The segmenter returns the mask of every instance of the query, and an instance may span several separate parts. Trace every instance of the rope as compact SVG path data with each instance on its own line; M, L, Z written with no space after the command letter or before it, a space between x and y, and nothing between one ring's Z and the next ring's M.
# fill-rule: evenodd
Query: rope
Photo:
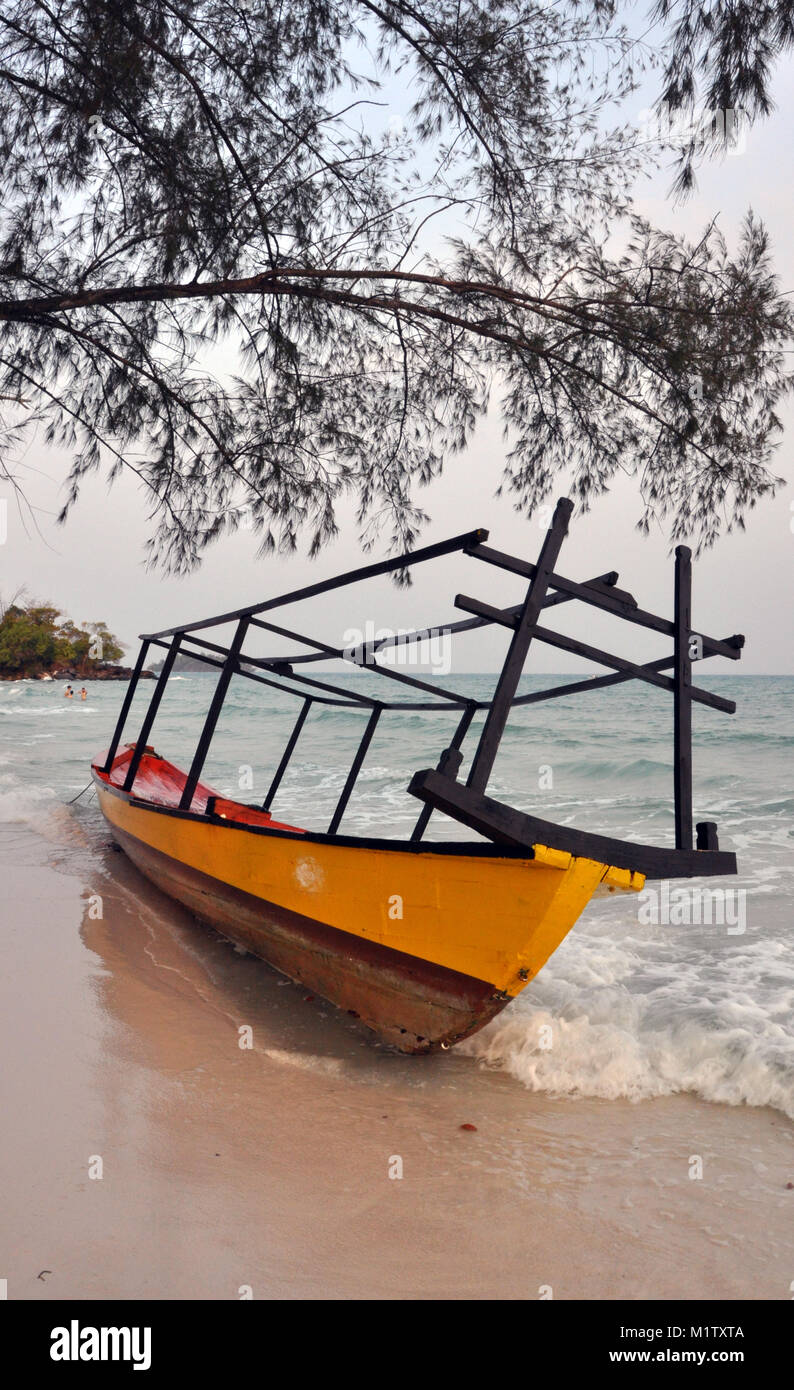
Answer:
M93 787L93 782L89 782L77 795L69 800L64 804L72 804L78 800L79 798L83 796L85 792Z

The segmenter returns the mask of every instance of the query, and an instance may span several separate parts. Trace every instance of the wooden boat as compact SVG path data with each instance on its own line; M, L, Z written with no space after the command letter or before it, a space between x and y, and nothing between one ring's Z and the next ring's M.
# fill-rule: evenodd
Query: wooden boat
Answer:
M640 891L647 878L736 873L735 855L719 850L715 824L701 823L693 846L691 768L691 705L694 700L732 713L734 703L692 685L691 666L702 655L740 656L744 638L714 639L690 632L690 553L677 548L674 622L644 612L610 573L580 584L553 571L573 504L560 500L536 565L490 549L481 530L339 576L239 611L144 637L109 750L91 766L99 801L114 838L143 873L197 916L289 976L353 1015L400 1051L418 1053L450 1045L481 1028L535 977L596 893ZM676 847L642 845L547 822L492 799L485 790L511 708L636 678L671 690L674 696ZM445 627L448 634L496 623L512 629L510 646L491 701L477 701L376 661L376 653L396 642L426 640L429 629L343 651L273 623L262 615L289 602L459 551L530 579L523 604L500 610L458 594L455 605L473 616ZM416 772L407 791L423 803L410 840L371 839L340 834L339 827L379 719L386 710L458 710L458 728L435 768ZM262 806L223 798L200 778L233 674L301 697L301 709ZM274 819L270 808L313 702L361 708L368 719L329 829L322 833ZM219 668L219 678L189 771L181 771L154 750L149 740L166 684L180 650ZM539 626L542 610L574 599L673 637L674 655L641 666ZM519 696L518 684L532 639L583 655L609 668L610 674ZM421 698L388 702L305 675L307 664L340 656L419 693ZM121 743L136 686L152 646L166 650L165 661L135 743ZM243 656L243 643L252 630L272 632L310 648L288 659ZM433 810L443 811L483 839L449 841L424 838ZM476 713L486 716L465 784L458 780L464 738ZM233 622L236 630L228 646L206 640L204 630Z

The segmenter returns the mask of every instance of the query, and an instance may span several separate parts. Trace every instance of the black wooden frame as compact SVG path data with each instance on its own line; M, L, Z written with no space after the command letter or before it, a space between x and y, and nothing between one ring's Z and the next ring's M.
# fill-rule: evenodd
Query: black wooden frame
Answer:
M693 847L692 782L692 702L733 713L736 703L692 684L692 638L696 636L703 655L740 659L745 638L738 634L720 640L691 630L691 552L684 545L676 549L673 621L642 610L631 593L617 588L618 573L611 571L584 582L570 580L555 570L573 508L571 500L559 499L536 564L489 548L487 531L481 529L336 576L249 607L140 637L142 643L102 770L110 772L148 655L154 647L165 650L165 660L136 741L122 790L131 793L176 656L183 652L219 670L219 677L187 777L179 808L189 812L232 677L238 675L301 699L301 707L262 806L270 808L314 704L362 709L369 716L327 833L335 837L382 713L391 710L457 711L457 729L434 770L417 771L408 790L424 803L410 839L421 841L434 808L443 811L498 843L531 850L533 841L597 858L609 855L608 863L671 876L736 871L734 856L719 851L715 823L702 821L697 828L697 848ZM674 705L674 768L675 850L637 845L552 824L501 805L484 794L512 708L581 693L636 679L672 692ZM504 610L460 594L454 604L472 617L365 644L349 652L264 618L264 613L370 578L403 570L457 552L530 580L523 602ZM451 636L493 624L512 630L509 648L491 700L480 700L377 663L378 655L394 645L420 642L439 630ZM673 638L674 654L641 664L540 626L543 611L573 600ZM533 639L608 667L610 673L519 695L518 686ZM431 699L388 700L304 674L306 664L340 658ZM270 632L311 649L287 657L245 657L242 649L251 630ZM487 713L465 787L457 781L464 739L476 713ZM234 621L235 634L228 646L196 634Z

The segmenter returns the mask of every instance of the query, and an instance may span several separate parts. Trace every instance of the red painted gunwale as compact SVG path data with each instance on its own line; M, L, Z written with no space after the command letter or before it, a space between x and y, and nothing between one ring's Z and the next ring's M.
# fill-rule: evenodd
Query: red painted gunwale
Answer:
M138 801L144 801L157 806L178 809L186 781L186 774L155 752L153 748L147 748L142 757L131 795ZM270 812L223 797L209 785L199 782L189 809L194 813L207 814L207 803L210 798L216 798L210 814L224 820L301 834L306 833L303 829L290 824L274 820ZM94 763L94 771L101 780L114 787L122 790L134 749L134 744L129 744L116 756L108 774Z

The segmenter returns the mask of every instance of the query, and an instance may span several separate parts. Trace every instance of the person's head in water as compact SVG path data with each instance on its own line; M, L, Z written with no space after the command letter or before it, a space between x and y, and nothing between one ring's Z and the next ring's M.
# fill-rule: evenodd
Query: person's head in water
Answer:
M85 687L82 687L80 691L80 696L83 701L87 698L87 691Z
M73 692L72 688L70 684L68 684L64 692L65 697L69 698L73 698Z

